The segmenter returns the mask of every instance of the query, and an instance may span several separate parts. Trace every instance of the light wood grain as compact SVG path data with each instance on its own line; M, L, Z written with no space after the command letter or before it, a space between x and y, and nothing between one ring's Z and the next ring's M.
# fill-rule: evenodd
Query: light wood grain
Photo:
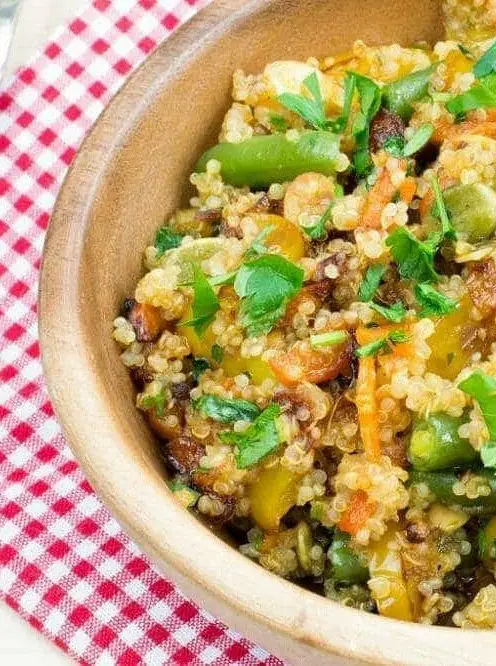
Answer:
M358 0L251 0L218 0L154 54L111 105L84 146L63 189L48 235L41 291L41 335L45 368L56 409L69 441L95 488L130 534L185 591L231 625L295 665L344 665L353 660L410 666L469 666L493 663L496 658L496 634L464 632L397 622L345 608L274 576L238 554L172 500L152 436L134 408L134 391L110 338L111 324L122 298L130 293L141 270L141 249L152 239L154 230L185 196L184 184L197 156L215 137L228 102L232 70L239 66L250 72L260 70L266 62L283 57L302 58L346 49L357 37L374 43L439 38L439 3L432 0L368 0L366 4Z

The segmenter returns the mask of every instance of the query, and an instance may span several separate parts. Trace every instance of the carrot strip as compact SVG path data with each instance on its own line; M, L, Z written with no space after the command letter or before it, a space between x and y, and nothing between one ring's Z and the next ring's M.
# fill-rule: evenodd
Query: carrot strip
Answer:
M376 502L369 500L368 494L362 490L356 490L351 498L350 504L343 514L342 518L338 524L339 529L352 535L356 535L360 529L364 526L369 517L374 513L376 506Z
M370 356L360 359L358 376L356 390L356 403L361 437L366 455L370 460L377 460L381 453L381 449L379 435L379 428L377 407L376 400L376 362L374 357Z
M405 178L405 179L399 188L399 192L401 200L408 205L412 202L415 195L417 186L415 178L410 176Z
M397 189L393 184L388 169L384 168L378 179L369 192L364 207L360 226L366 228L381 229L381 215L386 205L391 202Z

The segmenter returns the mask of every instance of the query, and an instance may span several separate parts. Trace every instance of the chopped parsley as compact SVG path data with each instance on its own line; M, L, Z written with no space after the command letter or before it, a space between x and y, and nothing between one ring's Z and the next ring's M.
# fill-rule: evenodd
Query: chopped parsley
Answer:
M204 395L193 401L193 407L204 416L223 423L230 423L238 421L252 421L258 417L260 413L260 409L253 403L245 400L233 399L225 399L215 395Z
M351 113L353 100L356 88L356 74L352 72L347 72L344 84L344 96L343 111L340 117L333 121L330 121L330 128L337 133L342 133L347 127Z
M346 331L331 331L326 333L318 334L310 336L310 343L312 348L316 349L323 348L340 344L344 343L348 339L348 335Z
M390 234L386 240L386 245L390 248L393 258L398 266L398 270L402 278L411 279L420 282L437 282L438 276L434 268L434 257L437 250L442 239L442 234L438 233L430 233L427 240L422 242L416 238L404 227L400 227Z
M237 274L234 285L235 290L241 301L239 312L241 324L246 330L249 337L262 335L270 331L284 315L288 303L298 292L302 288L304 271L281 256L268 254L242 265Z
M483 445L480 452L482 461L485 467L496 467L496 379L485 374L478 369L458 385L458 388L475 399L478 403L489 433L489 441Z
M261 230L255 238L248 249L245 254L245 258L248 260L267 253L268 251L265 242L269 236L275 229L274 225L269 225Z
M412 157L416 153L420 151L430 140L434 132L434 126L430 123L426 123L418 127L408 142L407 143L403 137L392 137L386 140L384 144L384 149L395 157L402 158Z
M270 113L269 116L269 122L271 126L275 131L280 132L286 132L289 127L288 123L282 115L274 113Z
M415 286L415 295L418 302L421 306L420 317L443 316L454 312L458 307L457 302L442 294L435 289L430 284L424 283L420 283Z
M470 111L481 108L496 108L496 74L490 74L474 85L466 92L450 99L446 104L447 110L458 118L462 118Z
M165 392L161 391L160 393L154 394L142 394L140 398L139 404L142 409L147 410L152 410L155 412L156 416L160 418L164 416L165 408Z
M435 197L435 207L433 211L435 215L441 222L441 230L443 237L452 240L456 240L456 233L448 213L437 176L432 179L432 185Z
M201 270L197 265L193 264L193 281L183 286L191 286L195 294L192 309L192 319L181 325L188 327L193 327L197 335L201 336L213 321L220 306L218 299L213 289L208 280Z
M477 79L483 79L491 74L496 73L496 42L491 45L491 46L481 57L476 63L473 68L473 73Z
M210 368L210 365L207 359L203 358L194 358L192 362L192 375L197 382L200 377L206 370Z
M309 227L302 226L302 228L307 235L311 240L323 240L327 237L326 226L327 223L332 216L332 211L336 203L336 199L344 196L344 190L342 186L338 184L335 185L334 200L329 205L317 224Z
M173 232L170 227L164 226L159 229L156 235L154 244L160 258L166 251L180 246L183 240L184 236L180 234Z
M310 98L300 95L292 93L284 93L278 96L278 101L286 108L299 116L311 127L318 130L326 130L330 127L326 115L325 107L321 92L318 78L316 72L314 72L304 79L303 84L310 94Z
M355 171L359 178L363 178L369 175L373 169L373 164L370 151L370 124L378 112L381 106L381 91L378 85L368 78L357 74L354 75L356 89L357 89L360 99L360 110L355 116L352 127L352 134L355 139L355 150L353 158L353 163Z
M358 348L355 353L356 353L357 357L362 358L369 356L374 356L383 351L390 351L394 345L408 341L408 335L403 331L399 330L397 331L393 331L386 336L378 340Z
M402 303L398 302L393 305L389 307L383 306L379 304L373 302L369 302L368 305L375 311L383 317L388 320L395 323L399 323L403 320L407 313L406 309Z
M281 442L277 419L281 414L280 406L276 404L272 404L267 407L253 422L244 432L224 432L219 434L219 439L225 443L235 445L235 457L238 468L243 469L251 467L276 450Z
M212 287L217 286L231 285L234 284L235 276L236 278L237 271L233 271L233 272L221 275L208 278L208 282Z
M171 481L169 485L170 490L174 493L181 504L186 508L190 508L194 506L200 497L200 493L179 481Z
M224 350L220 345L216 344L214 344L211 349L211 354L212 358L216 363L220 364L222 361L224 357Z
M358 294L361 301L366 302L372 300L387 270L387 266L382 264L374 264L368 268L361 284L360 285Z

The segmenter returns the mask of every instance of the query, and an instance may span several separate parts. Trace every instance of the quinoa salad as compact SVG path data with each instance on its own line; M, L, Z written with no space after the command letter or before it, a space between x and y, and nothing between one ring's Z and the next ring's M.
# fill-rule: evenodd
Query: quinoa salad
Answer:
M496 0L447 0L444 4L446 39L435 44L369 46L358 40L347 53L301 62L288 60L269 63L261 73L234 72L231 104L220 130L219 143L202 154L190 179L196 191L187 208L177 210L157 232L154 244L145 250L145 273L115 321L113 334L138 391L136 401L156 435L170 473L169 487L178 502L229 534L241 553L273 573L348 606L400 620L473 629L496 629Z

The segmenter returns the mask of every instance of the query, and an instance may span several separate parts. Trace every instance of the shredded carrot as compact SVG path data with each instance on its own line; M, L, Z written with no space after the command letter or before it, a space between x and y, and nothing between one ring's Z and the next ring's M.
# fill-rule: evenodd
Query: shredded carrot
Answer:
M440 144L446 141L453 141L462 140L465 135L478 135L490 138L496 138L496 118L491 117L487 120L481 121L467 121L456 124L452 124L445 121L439 124L433 136L433 140L436 144Z
M378 179L369 192L365 203L360 226L362 227L378 229L381 227L381 216L384 209L387 204L392 201L397 189L393 184L388 169L384 168Z
M376 502L370 500L367 493L361 489L354 492L351 498L350 504L344 513L338 525L339 529L350 534L355 535L363 527L370 516L374 513L376 506Z
M374 460L378 459L381 453L379 430L378 414L376 400L376 361L374 356L369 356L360 359L356 390L356 403L361 437L365 453L369 459Z
M415 195L417 186L416 181L414 177L409 176L405 178L405 179L399 188L399 192L401 200L408 205L412 202Z

